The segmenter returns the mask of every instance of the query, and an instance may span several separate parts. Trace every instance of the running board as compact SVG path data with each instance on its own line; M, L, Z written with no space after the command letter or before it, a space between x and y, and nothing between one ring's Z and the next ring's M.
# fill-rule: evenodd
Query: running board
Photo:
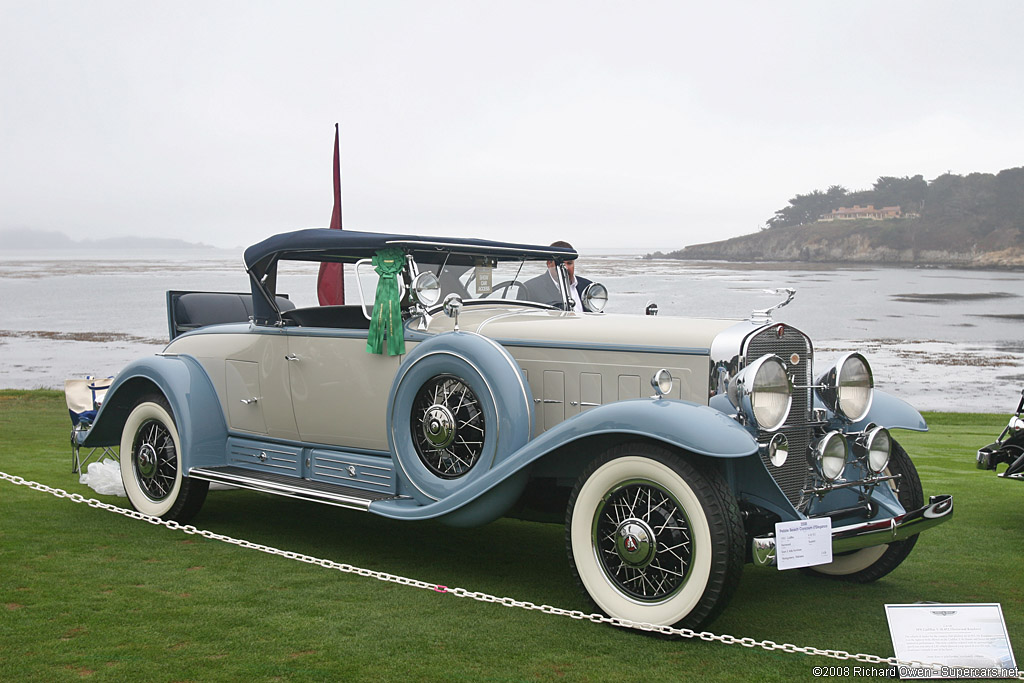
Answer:
M193 468L189 470L188 477L215 483L219 483L271 494L362 511L367 511L372 502L382 500L392 500L400 497L387 493L381 493L355 488L247 469L233 466L206 468Z

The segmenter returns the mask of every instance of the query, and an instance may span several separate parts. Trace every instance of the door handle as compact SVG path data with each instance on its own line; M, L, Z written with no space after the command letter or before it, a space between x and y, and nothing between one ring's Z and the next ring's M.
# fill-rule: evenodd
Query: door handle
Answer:
M298 361L299 359L298 355L293 354L289 353L291 354L288 354L284 357L286 361Z

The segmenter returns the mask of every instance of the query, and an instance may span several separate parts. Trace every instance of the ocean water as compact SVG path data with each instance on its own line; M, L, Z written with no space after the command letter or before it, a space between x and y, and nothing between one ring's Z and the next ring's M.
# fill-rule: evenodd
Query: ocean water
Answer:
M635 254L584 254L577 263L578 273L606 284L611 294L607 311L642 314L647 302L657 302L661 315L744 318L785 298L765 291L787 286L798 290L793 302L775 312L774 319L797 326L812 337L819 373L845 351L865 352L875 370L876 386L907 400L919 409L1010 413L1024 384L1024 273L1001 271L717 263L638 259ZM249 291L240 252L216 250L154 252L13 252L0 257L0 388L61 388L66 377L114 374L131 359L160 351L167 340L166 290ZM315 304L315 269L314 265L280 284L300 306Z

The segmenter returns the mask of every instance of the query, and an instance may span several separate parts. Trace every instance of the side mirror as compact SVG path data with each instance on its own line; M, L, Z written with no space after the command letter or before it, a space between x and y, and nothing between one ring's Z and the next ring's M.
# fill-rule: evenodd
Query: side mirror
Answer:
M454 330L459 331L458 317L462 307L463 307L463 302L460 296L455 293L450 293L443 299L443 310L446 315L454 319Z

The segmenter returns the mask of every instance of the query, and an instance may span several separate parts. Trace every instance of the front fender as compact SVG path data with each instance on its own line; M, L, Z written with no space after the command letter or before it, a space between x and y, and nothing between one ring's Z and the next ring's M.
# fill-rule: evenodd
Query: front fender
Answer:
M179 435L182 452L183 471L187 472L190 467L223 464L227 434L227 427L220 401L213 385L200 363L189 355L161 354L134 361L121 371L109 389L92 427L82 442L83 447L119 445L123 427L131 410L142 397L156 393L162 394L170 405Z
M756 441L741 425L717 410L697 404L669 399L635 399L600 406L577 415L548 430L513 453L484 474L441 500L425 505L399 500L376 501L370 504L370 511L388 517L407 519L425 519L438 517L466 507L463 517L476 525L503 515L511 502L506 497L485 495L513 478L525 468L553 451L581 438L604 434L628 434L657 440L700 455L718 458L741 458L755 454L759 448Z
M719 411L704 405L669 399L635 399L599 406L573 417L546 431L523 449L537 448L547 452L583 437L604 434L629 434L658 440L696 454L720 458L740 458L757 452L758 446L751 434L738 422Z
M928 430L927 424L920 412L904 401L892 395L875 389L873 395L871 407L867 415L860 421L851 426L850 431L862 431L870 422L888 429L903 429L923 432Z

